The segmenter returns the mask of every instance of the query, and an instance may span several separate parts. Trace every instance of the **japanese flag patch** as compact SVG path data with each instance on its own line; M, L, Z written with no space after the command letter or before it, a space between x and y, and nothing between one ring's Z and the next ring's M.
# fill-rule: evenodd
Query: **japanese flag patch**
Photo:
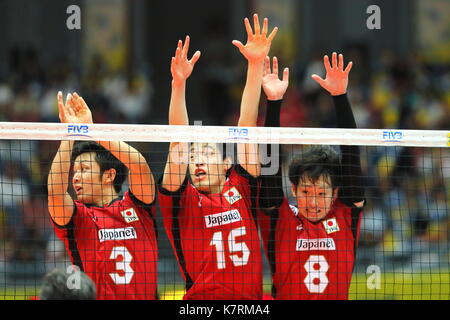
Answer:
M121 211L121 213L126 222L129 223L134 222L139 220L139 219L134 209L135 208L130 208L123 211Z
M242 198L242 197L239 193L235 187L234 187L230 189L223 194L226 200L231 204L233 204Z
M323 221L323 224L325 229L328 235L332 233L337 232L340 230L336 220L336 218L333 218Z

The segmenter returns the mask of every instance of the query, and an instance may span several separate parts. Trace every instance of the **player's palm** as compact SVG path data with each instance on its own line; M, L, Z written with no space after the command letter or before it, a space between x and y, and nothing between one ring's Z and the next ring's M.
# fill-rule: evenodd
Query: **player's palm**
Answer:
M352 67L352 62L350 62L344 71L344 62L342 54L339 55L339 64L337 61L337 54L334 52L332 56L332 65L330 65L329 59L327 55L324 56L324 64L326 71L326 77L327 78L323 79L319 76L315 74L311 77L333 96L345 94L347 90L348 82L348 75Z
M173 60L171 65L171 69L172 77L174 81L184 81L188 79L191 74L193 70L194 65L187 60L181 61L175 61Z
M265 59L263 72L262 83L263 88L266 95L269 100L279 100L283 99L283 97L288 87L289 83L289 69L285 68L283 72L283 77L281 81L279 78L278 73L278 61L277 57L273 56L273 64L272 69L270 63L270 58L267 56Z
M76 93L74 93L71 106L74 112L77 124L78 123L93 123L92 114L88 106L82 97L80 96Z
M283 81L278 78L278 75L272 73L267 75L263 77L262 83L264 91L268 97L277 96L283 96L286 91L288 86L288 82L287 81Z
M265 18L262 30L260 28L258 15L256 13L254 16L254 33L247 18L245 18L244 23L246 28L247 34L247 42L244 46L240 41L235 40L232 42L240 51L248 61L260 61L264 59L267 55L271 47L271 43L277 32L278 28L276 26L272 31L269 36L267 36L268 28L268 20L269 19Z
M252 39L253 40L247 41L246 45L240 49L240 51L248 61L258 61L264 59L267 55L270 49L271 44L272 43L266 40L259 36Z

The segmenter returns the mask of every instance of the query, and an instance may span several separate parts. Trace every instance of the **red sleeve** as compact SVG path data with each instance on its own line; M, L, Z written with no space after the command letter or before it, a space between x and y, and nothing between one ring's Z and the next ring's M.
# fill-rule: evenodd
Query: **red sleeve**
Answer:
M132 190L129 190L124 193L124 197L123 201L128 204L132 206L135 206L143 208L150 216L155 217L155 210L156 196L151 204L147 204L138 199L131 191Z
M50 217L55 233L61 241L65 242L67 238L67 229L73 225L75 221L77 215L83 215L84 213L84 205L77 201L73 201L73 213L71 218L67 224L65 225L60 225L55 222L52 217Z

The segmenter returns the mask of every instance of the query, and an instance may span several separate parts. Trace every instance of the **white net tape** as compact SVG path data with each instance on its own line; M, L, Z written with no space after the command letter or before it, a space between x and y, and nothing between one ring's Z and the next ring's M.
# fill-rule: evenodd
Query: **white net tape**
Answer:
M72 124L50 123L14 122L0 122L0 139L12 140L17 139L40 140L89 140L151 142L182 142L241 143L251 143L308 144L385 146L450 147L450 132L442 130L411 130L389 129L352 129L296 128L235 127L219 126L185 126L151 125L96 124Z

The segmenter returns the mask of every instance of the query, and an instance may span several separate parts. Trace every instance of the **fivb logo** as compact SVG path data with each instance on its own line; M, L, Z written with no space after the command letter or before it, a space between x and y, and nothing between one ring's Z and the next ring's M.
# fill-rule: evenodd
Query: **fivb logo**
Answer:
M205 219L206 227L209 228L223 225L233 223L239 221L243 220L242 219L238 210L234 209L229 211L228 211L210 215L204 217Z
M89 133L89 126L87 125L68 125L67 130L69 134L85 134Z
M404 135L402 131L383 131L383 141L388 142L399 142L403 140Z
M249 135L249 130L246 128L240 128L230 127L228 130L228 136L234 139L245 138L243 139L248 139Z
M323 238L321 239L297 239L296 247L296 251L304 251L323 250L336 250L335 241L331 238Z

